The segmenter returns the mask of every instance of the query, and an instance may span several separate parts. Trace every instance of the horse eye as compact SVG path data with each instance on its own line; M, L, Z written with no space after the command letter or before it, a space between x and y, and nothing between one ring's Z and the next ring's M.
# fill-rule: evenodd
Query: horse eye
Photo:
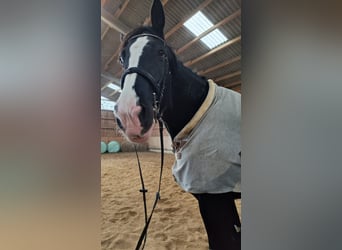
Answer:
M125 50L122 50L120 54L119 55L119 61L122 66L124 65Z
M124 63L124 61L121 55L119 58L119 61L122 66Z

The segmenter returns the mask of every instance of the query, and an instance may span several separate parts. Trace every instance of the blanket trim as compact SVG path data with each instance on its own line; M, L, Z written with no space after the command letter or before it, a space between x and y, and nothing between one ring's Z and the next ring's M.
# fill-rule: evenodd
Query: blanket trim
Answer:
M190 134L190 133L202 118L203 116L209 108L213 101L215 96L216 85L214 81L210 79L208 81L209 85L209 89L206 97L204 101L198 110L192 118L185 126L176 136L173 141L173 145L178 145L182 140L185 137Z

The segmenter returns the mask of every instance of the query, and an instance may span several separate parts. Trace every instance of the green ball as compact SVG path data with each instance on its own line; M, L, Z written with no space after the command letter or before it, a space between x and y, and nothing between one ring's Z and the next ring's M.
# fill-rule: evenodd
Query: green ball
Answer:
M107 150L107 144L105 142L101 141L101 153L105 153Z
M119 142L115 141L110 141L108 144L108 152L113 153L113 152L116 153L120 151L121 147Z

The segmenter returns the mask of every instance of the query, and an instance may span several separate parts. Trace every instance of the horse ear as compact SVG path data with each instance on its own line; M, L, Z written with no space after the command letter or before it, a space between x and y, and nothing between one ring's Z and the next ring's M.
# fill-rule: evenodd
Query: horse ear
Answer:
M152 28L156 31L157 31L160 36L163 37L164 35L163 31L164 29L165 21L165 17L163 8L162 4L160 0L154 0L152 5L151 12L151 18Z

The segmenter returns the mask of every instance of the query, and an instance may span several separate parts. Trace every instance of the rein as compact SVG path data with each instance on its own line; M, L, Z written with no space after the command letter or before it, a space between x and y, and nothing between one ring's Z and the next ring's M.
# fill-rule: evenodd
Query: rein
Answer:
M142 192L144 205L145 223L145 225L141 233L135 249L135 250L139 250L142 244L142 249L144 249L147 237L147 231L153 214L156 206L158 202L160 199L160 193L162 176L164 161L164 154L163 133L163 124L161 120L158 120L159 124L160 139L161 151L161 158L160 171L158 189L153 205L152 209L148 218L147 217L146 195L147 189L145 189L143 177L140 163L137 150L135 145L135 151L137 159L139 169L139 173L142 187L139 191Z
M138 35L133 36L128 40L134 39L140 37L147 36L152 37L159 40L163 42L164 46L163 62L164 62L163 72L163 76L161 80L157 81L150 73L144 70L137 67L131 67L126 69L123 74L121 80L121 89L123 89L125 77L129 74L135 73L145 78L150 84L153 90L153 103L154 119L158 121L159 125L160 140L161 152L161 159L159 180L158 189L152 209L148 218L147 216L146 193L149 191L145 188L141 166L137 151L136 146L134 146L138 164L141 183L141 187L142 187L139 191L142 193L144 205L145 225L142 231L138 241L135 249L139 250L142 245L142 249L144 249L147 237L147 231L153 214L156 206L160 198L160 193L162 176L164 161L164 153L163 130L163 121L162 119L163 111L160 106L164 96L165 86L167 80L171 77L171 73L169 70L169 61L165 51L166 45L165 40L157 36L152 34L143 33Z

